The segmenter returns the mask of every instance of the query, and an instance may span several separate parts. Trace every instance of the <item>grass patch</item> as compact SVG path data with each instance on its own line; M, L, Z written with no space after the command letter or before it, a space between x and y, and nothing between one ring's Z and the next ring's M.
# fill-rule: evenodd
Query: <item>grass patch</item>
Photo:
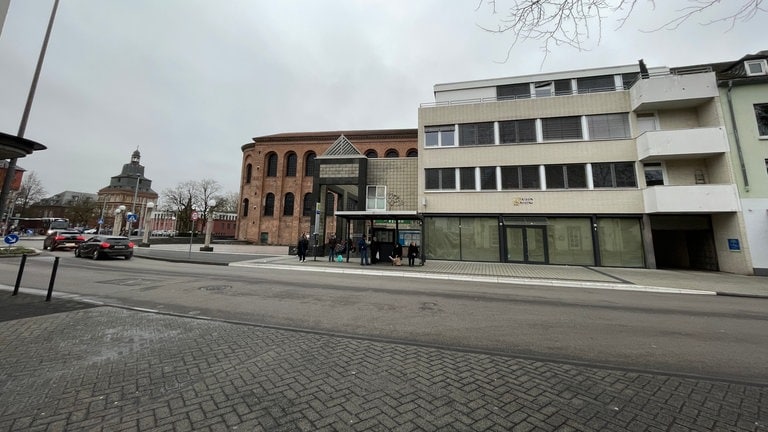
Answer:
M20 256L24 254L28 254L29 255L33 254L37 254L37 250L24 247L16 246L12 246L10 247L0 247L0 257L13 257Z

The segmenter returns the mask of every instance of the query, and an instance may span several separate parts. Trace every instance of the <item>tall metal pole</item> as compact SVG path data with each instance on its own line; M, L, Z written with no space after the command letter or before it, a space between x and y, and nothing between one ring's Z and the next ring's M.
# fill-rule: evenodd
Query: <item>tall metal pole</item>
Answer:
M30 89L17 136L22 139L24 136L32 103L41 71L51 32L59 2L59 0L55 0L47 28ZM10 189L10 185L15 177L15 170L17 158L10 158L1 192L0 193L0 218L4 212Z
M134 194L131 213L132 214L136 217L135 210L137 197L141 175L140 173L137 173L137 181ZM129 219L127 223L127 237L131 238L130 237L132 232L132 220Z

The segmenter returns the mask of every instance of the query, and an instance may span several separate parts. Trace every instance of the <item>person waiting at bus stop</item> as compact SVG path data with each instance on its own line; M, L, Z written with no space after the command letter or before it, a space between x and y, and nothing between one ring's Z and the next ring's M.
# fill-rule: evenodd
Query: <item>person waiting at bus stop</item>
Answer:
M370 243L366 239L363 234L358 242L358 248L360 255L360 265L370 265L369 255L369 251Z

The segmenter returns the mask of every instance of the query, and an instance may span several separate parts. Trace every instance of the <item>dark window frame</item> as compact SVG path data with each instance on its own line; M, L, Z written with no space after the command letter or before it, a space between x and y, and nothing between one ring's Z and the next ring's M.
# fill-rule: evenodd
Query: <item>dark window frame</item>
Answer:
M504 145L511 144L537 143L536 128L536 119L521 119L519 120L515 120L499 121L499 132L500 144Z
M456 172L455 168L429 168L425 170L425 190L456 190Z
M264 204L263 216L274 216L275 199L275 195L271 192L266 194Z
M278 157L276 153L271 153L267 155L267 160L266 165L267 167L266 172L267 177L277 177Z
M283 212L283 216L294 216L295 197L293 193L289 192L284 195Z
M314 163L317 156L314 152L308 152L305 157L305 162L304 173L306 177L313 177L314 175L315 163Z
M588 133L590 140L602 140L625 139L631 138L629 117L628 113L613 113L609 114L586 115Z
M247 184L251 183L252 171L252 165L253 164L249 163L246 165L245 182Z
M477 123L468 123L459 125L459 141L458 145L461 147L470 146L491 145L495 144L495 139L494 122L479 122Z
M551 141L570 141L583 140L584 138L581 121L581 116L567 116L565 117L558 117L542 118L542 138L544 142Z
M297 174L297 168L298 158L295 153L291 152L285 156L286 162L286 169L285 173L286 177L295 177Z
M759 138L763 139L768 138L768 103L753 104L755 116L758 133Z
M312 194L310 193L306 193L303 198L302 212L302 216L312 216L314 211L314 203L312 199Z

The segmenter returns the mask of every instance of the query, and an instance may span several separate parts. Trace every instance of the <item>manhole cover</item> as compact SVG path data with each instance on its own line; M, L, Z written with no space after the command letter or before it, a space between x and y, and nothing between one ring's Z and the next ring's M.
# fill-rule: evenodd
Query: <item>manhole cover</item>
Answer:
M231 286L225 285L214 285L210 286L205 286L200 288L200 290L211 291L218 291L225 290L231 288Z

